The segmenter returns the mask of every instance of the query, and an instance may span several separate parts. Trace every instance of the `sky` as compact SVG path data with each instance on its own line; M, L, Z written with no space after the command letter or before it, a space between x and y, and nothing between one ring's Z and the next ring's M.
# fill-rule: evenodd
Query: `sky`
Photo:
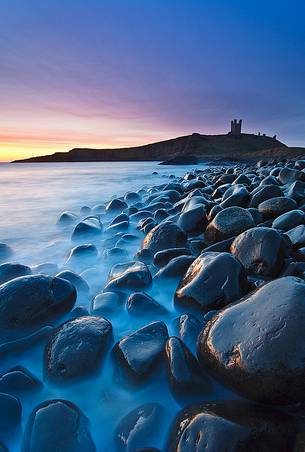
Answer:
M297 0L45 0L0 0L0 161L70 150L74 147L114 147L138 145L196 132L211 134L228 132L231 118L243 118L244 131L274 135L287 144L305 146L305 2Z

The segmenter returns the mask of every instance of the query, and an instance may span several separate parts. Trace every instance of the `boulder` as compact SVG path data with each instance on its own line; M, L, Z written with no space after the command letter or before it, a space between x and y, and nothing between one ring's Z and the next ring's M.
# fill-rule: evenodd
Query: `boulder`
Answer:
M72 234L72 240L77 240L82 239L93 238L91 239L98 238L102 233L102 225L98 218L91 217L93 218L89 218L82 221L76 225Z
M123 299L123 295L118 292L103 292L97 294L94 298L92 302L92 306L91 308L92 314L96 315L100 315L109 314L118 311L122 306Z
M116 359L121 369L130 377L135 380L140 380L148 376L157 369L158 365L164 354L164 350L165 344L168 338L167 326L159 320L139 329L117 342L113 350Z
M212 221L207 227L205 235L209 242L217 242L235 236L248 229L254 226L254 221L252 215L245 209L241 207L228 207L218 213Z
M258 209L261 214L265 220L276 218L284 213L292 210L297 209L297 202L290 198L283 196L280 197L276 197L265 201L259 204Z
M161 426L162 412L163 410L161 405L156 403L149 403L140 406L134 409L125 416L123 418L119 423L115 431L115 444L118 451L126 452L138 450L149 451L143 446L148 446L156 437Z
M4 243L0 243L0 261L4 261L11 257L11 256L13 253L13 252L12 248L8 245Z
M93 317L90 316L73 319L66 322L54 330L49 339L45 349L45 369L48 377L53 380L59 382L89 375L95 372L99 367L109 344L112 339L112 326L109 321L101 317Z
M305 220L305 214L302 210L296 209L285 213L276 218L273 222L272 225L273 228L282 230L283 231L287 231L301 224L304 224Z
M128 207L128 204L126 202L116 198L116 199L111 200L107 205L105 211L106 213L121 212L126 208Z
M250 294L238 303L232 304L215 315L203 330L198 339L198 357L200 362L209 369L214 376L225 385L240 393L247 398L267 404L283 404L304 403L305 399L305 283L299 278L288 276L269 282Z
M157 267L163 267L169 263L173 258L184 255L189 255L191 254L188 248L170 248L172 249L168 249L157 252L154 256L153 260L153 264Z
M182 340L186 345L189 348L193 351L197 341L198 336L201 331L203 327L203 322L198 320L195 316L189 313L186 313L181 315L175 319L173 324L175 335L182 339Z
M251 194L251 198L249 206L252 207L258 207L259 204L269 199L277 197L281 197L283 195L283 191L282 190L279 186L275 185L263 185L265 186L260 186L252 191Z
M0 285L4 284L5 282L9 281L18 277L29 275L33 272L32 271L31 268L25 265L20 264L16 263L4 263L0 265Z
M226 190L222 197L222 202L220 203L221 207L225 208L235 206L246 207L250 195L249 194L248 190L242 185L232 185L231 187Z
M150 249L153 253L170 248L176 248L183 247L186 242L186 237L185 233L181 229L181 228L172 222L166 221L154 227L146 236L142 244L142 249Z
M1 333L6 335L15 336L19 330L21 332L26 329L38 328L46 324L50 321L71 310L76 300L76 291L70 282L60 278L41 275L35 275L16 278L0 286L0 323Z
M203 232L205 228L207 223L206 216L206 210L204 205L198 204L192 208L182 212L179 216L177 221L177 225L186 233L193 233L197 232L199 233Z
M210 252L208 253L202 253L191 265L182 279L176 291L174 299L176 306L187 308L192 308L201 310L205 312L222 307L229 303L238 299L244 295L248 288L248 284L245 272L240 262L229 253L224 253Z
M133 315L142 317L154 315L164 315L168 313L167 309L165 308L153 298L149 295L145 293L141 292L135 292L130 295L127 301L127 311Z
M58 219L57 224L60 225L66 226L75 223L77 220L77 215L71 212L66 211L62 213Z
M292 244L293 248L296 249L301 248L305 246L305 225L301 223L301 225L295 227L287 231L285 234L289 239Z
M18 398L12 395L0 392L0 431L1 435L9 433L9 431L13 431L20 427L22 410L21 404Z
M113 266L109 274L108 281L105 288L106 291L125 289L128 290L134 290L146 288L150 286L152 281L152 277L148 267L145 263L138 261L132 261L122 264L117 264Z
M0 392L9 394L20 397L25 394L42 388L42 383L30 372L25 368L21 366L16 367L12 368L1 375L0 380Z
M171 259L169 263L160 269L155 276L155 278L175 278L183 276L195 259L194 257L190 256L178 256L178 257Z
M231 246L231 253L240 261L247 273L247 274L274 277L278 275L283 266L285 256L289 249L289 244L279 232L273 229L265 227L256 227L244 232L237 237L233 242Z
M64 270L62 271L56 275L56 277L69 281L76 289L78 293L88 293L90 289L87 283L81 276L74 272L69 270Z
M273 451L286 452L293 450L295 430L294 424L289 416L269 409L238 400L232 401L222 401L192 405L179 412L174 421L171 428L166 452L236 452L253 451L269 452Z
M22 452L28 452L97 452L88 428L88 420L75 404L66 400L49 400L42 403L35 408L29 417L24 435Z

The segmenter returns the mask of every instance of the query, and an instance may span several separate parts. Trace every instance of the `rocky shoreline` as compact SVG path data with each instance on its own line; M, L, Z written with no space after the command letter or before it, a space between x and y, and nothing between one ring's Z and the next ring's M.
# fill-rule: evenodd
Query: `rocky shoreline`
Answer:
M133 403L133 409L121 410L111 428L112 446L104 446L109 450L146 452L257 451L305 451L305 300L305 160L283 160L198 168L180 177L171 176L160 185L148 186L92 208L84 206L79 213L63 212L58 219L58 229L71 237L71 250L63 265L45 263L35 268L14 262L14 251L5 243L0 244L0 353L4 361L17 363L21 354L34 348L41 351L43 376L39 378L32 369L19 365L8 367L0 376L0 450L10 450L17 436L24 452L58 451L81 452L102 451L104 430L93 435L91 425L99 422L89 410L84 411L69 395L69 388L81 383L85 394L105 372L112 373L115 384L109 404L119 403L119 387L127 388L136 400L141 389L147 392L148 403ZM30 395L36 401L26 419L22 410ZM58 388L59 398L44 398L47 388ZM166 396L174 403L170 418L166 414ZM149 388L153 381L160 393L160 398ZM109 271L105 274L100 271L100 262L105 263Z

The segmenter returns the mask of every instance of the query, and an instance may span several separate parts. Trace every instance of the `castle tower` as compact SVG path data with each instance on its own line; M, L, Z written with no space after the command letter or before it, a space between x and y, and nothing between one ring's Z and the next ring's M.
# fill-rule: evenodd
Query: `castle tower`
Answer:
M231 120L231 133L233 136L237 136L241 135L242 120L237 121L237 119L233 119L235 120Z

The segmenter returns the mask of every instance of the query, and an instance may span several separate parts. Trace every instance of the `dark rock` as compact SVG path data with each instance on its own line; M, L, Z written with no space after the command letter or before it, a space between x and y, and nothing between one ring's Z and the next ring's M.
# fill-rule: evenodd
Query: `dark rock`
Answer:
M296 181L290 185L288 190L286 194L287 194L287 196L293 199L297 202L298 202L302 201L305 197L305 183L301 181Z
M169 213L164 209L158 209L154 214L154 220L159 223L160 222L166 219L169 215Z
M203 322L201 322L193 315L189 313L186 313L181 315L174 320L174 329L177 336L181 338L184 343L192 350L196 344L198 336L203 326Z
M231 252L242 264L248 274L275 277L278 275L283 265L285 255L289 247L283 236L277 231L273 229L264 227L255 227L239 235L234 241L231 246Z
M57 222L57 224L66 226L72 224L77 221L77 215L71 212L66 211L68 212L63 212L60 216Z
M171 222L165 222L158 225L151 230L147 235L144 240L142 244L142 249L149 249L155 253L162 250L170 248L176 248L183 247L186 242L186 236L184 232L175 224Z
M268 186L263 186L256 188L253 192L252 190L251 196L250 207L258 207L258 205L267 200L273 198L277 197L281 197L283 194L283 192L279 186L273 185L266 185Z
M134 192L127 192L124 197L124 200L129 203L134 203L140 201L141 201L141 197L138 193Z
M122 258L128 256L128 251L123 248L115 246L115 247L109 249L104 251L103 253L103 257L105 257L106 259L110 259L117 258L115 259L121 261Z
M218 213L222 210L223 210L223 207L218 204L214 206L213 206L208 215L207 214L207 219L209 222L213 220Z
M84 317L89 316L89 313L87 309L83 306L76 306L70 313L70 318L73 319L80 317Z
M142 249L137 252L134 257L135 259L136 260L148 264L152 262L154 256L153 252L149 249Z
M80 260L83 265L85 260L86 261L92 262L91 261L96 259L98 255L98 251L95 245L89 244L84 244L75 247L71 250L67 259L66 264L73 264L79 262Z
M142 230L145 233L143 234L148 234L150 231L156 227L156 222L154 221L152 222L151 222L145 225Z
M0 392L10 394L18 397L30 392L41 389L42 387L42 383L35 376L22 366L18 366L9 370L1 375L0 380Z
M164 350L165 344L168 338L167 326L162 321L157 321L143 327L120 340L115 346L113 350L116 358L122 369L126 371L129 376L136 380L142 379L148 376L157 369L158 364L164 355Z
M261 402L275 404L291 404L305 401L305 334L304 326L305 318L305 284L301 279L289 276L269 282L240 301L224 309L214 316L202 332L198 340L198 356L200 361L224 384L239 392L246 397Z
M111 225L105 230L108 232L115 232L126 231L129 227L129 221L122 221L122 222Z
M293 199L286 197L282 196L280 197L276 197L265 201L259 204L258 208L264 219L269 219L276 218L284 213L292 210L297 209L297 203Z
M134 290L139 289L146 288L150 286L152 281L152 277L150 272L146 264L138 261L133 261L122 264L117 264L113 266L109 274L108 281L105 290L109 291L114 290L121 289Z
M167 372L170 388L175 397L179 398L190 398L195 395L203 395L211 392L211 384L206 376L201 369L197 360L187 347L183 343L178 337L170 337L165 345L167 368Z
M186 248L171 248L164 250L160 251L155 254L153 260L153 264L158 267L163 267L169 263L173 258L184 255L191 255L190 251Z
M0 393L0 431L2 434L6 433L10 430L15 430L20 426L21 422L21 418L22 408L20 402L18 398L12 395L4 393Z
M201 253L206 246L206 244L205 240L201 239L191 239L188 241L191 254L196 257Z
M112 338L112 327L109 321L101 317L92 317L88 316L70 320L55 329L49 339L45 349L45 367L48 377L56 381L63 381L85 376L93 373L99 368L102 359Z
M154 449L149 448L147 449L142 447L150 444L155 438L161 426L162 414L162 406L156 403L148 403L140 406L128 413L119 423L115 431L115 443L118 451L127 452L136 450L149 451Z
M163 267L159 270L155 276L157 278L174 278L183 276L195 259L194 257L190 256L179 256L170 260L168 264Z
M269 452L273 451L286 452L293 450L295 428L291 419L287 415L262 407L237 400L193 405L182 410L176 417L171 429L167 448L167 452L237 452L252 451Z
M122 213L117 216L111 221L110 226L116 225L123 222L129 222L129 217L127 214L123 213Z
M91 212L91 208L87 206L82 206L80 210L80 213L85 215L89 215Z
M231 187L227 189L223 195L221 204L221 207L225 208L235 206L246 207L249 197L250 196L248 190L242 185L232 185Z
M153 298L149 295L145 293L139 292L135 292L128 297L127 304L127 309L130 314L140 316L142 317L146 316L150 316L154 314L163 315L168 313L167 309L165 308Z
M103 292L96 295L93 300L91 310L94 315L103 315L115 312L122 307L122 303L123 299L122 294L115 292Z
M16 263L5 263L0 265L0 285L15 278L28 275L32 273L32 272L31 268L25 265L20 264Z
M231 237L231 238L221 241L207 247L205 247L204 252L229 252L230 250L231 245L233 242L235 238L236 237Z
M252 217L254 221L255 225L257 225L263 222L263 218L262 215L257 208L249 208L248 210L252 216Z
M69 281L77 290L77 292L84 293L88 293L90 289L86 281L80 276L76 273L72 271L68 270L64 270L57 274L56 277Z
M42 403L35 408L28 419L23 441L23 452L95 452L96 449L88 429L88 420L75 404L66 400L49 400Z
M182 212L178 218L177 225L186 233L199 232L203 232L205 228L207 223L206 216L206 210L204 205L198 204L192 208Z
M283 214L278 217L273 221L272 226L273 228L282 230L283 231L287 231L305 222L305 215L303 211L298 209L294 210L292 210Z
M102 225L98 219L96 218L89 218L82 221L76 225L72 234L72 240L76 240L84 238L92 238L92 239L100 236L102 232Z
M206 233L206 237L209 242L215 242L229 238L235 236L248 229L254 226L254 222L252 216L246 209L239 207L228 207L217 214L211 223L207 226Z
M305 246L305 225L301 223L301 225L295 227L286 232L285 234L289 239L292 244L293 248L296 249L301 248Z
M50 277L42 275L34 275L21 277L10 281L0 286L0 326L2 332L12 333L19 330L28 328L39 327L53 319L71 310L76 300L76 291L70 282L56 277Z
M122 211L129 206L127 204L126 202L119 199L113 199L107 204L106 209L105 208L106 213L110 213L115 212Z
M206 312L212 309L217 309L242 297L246 292L248 288L248 284L244 270L240 262L229 253L222 253L210 252L201 254L192 264L182 279L176 291L174 300L176 305L188 308L200 309Z
M278 177L279 181L283 184L292 183L297 180L298 180L301 172L298 170L286 167L281 169L279 174Z

